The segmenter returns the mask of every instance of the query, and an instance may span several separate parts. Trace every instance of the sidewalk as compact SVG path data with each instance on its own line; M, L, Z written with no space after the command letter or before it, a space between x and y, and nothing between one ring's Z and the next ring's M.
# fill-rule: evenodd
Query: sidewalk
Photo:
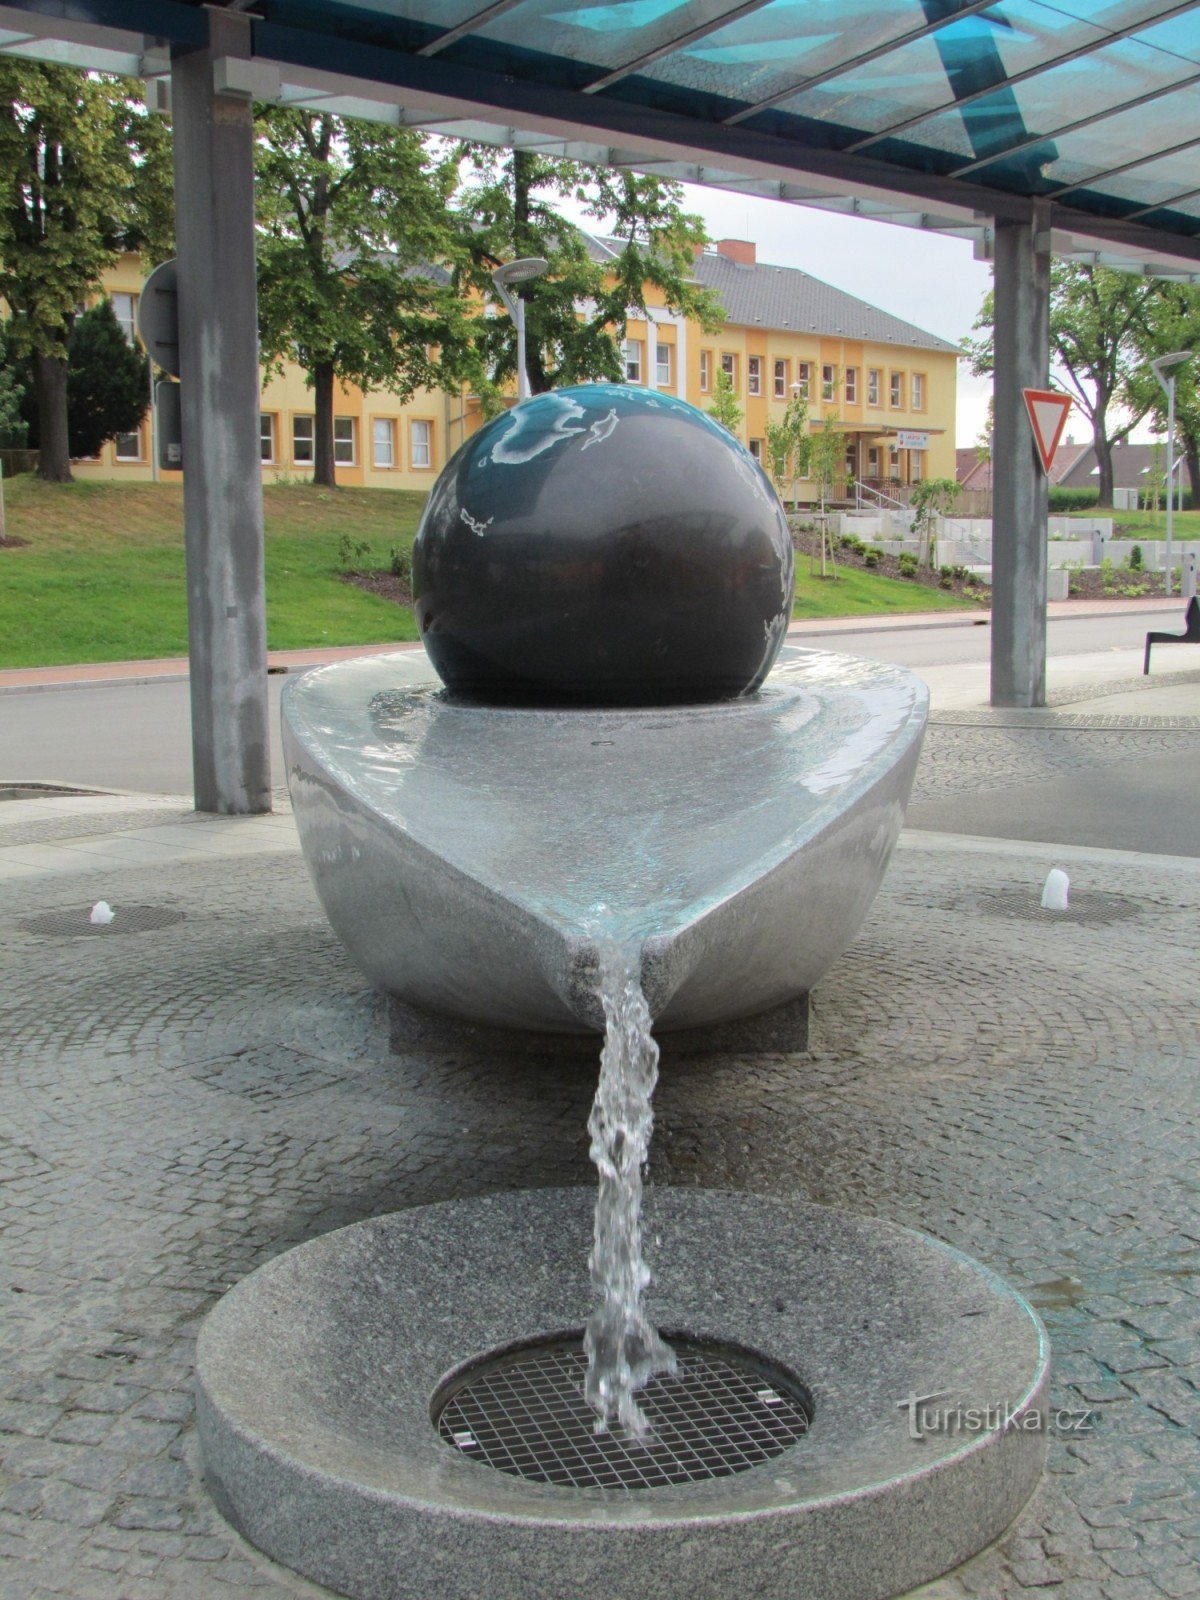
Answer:
M100 683L186 680L189 674L186 656L132 661L75 664L0 670L0 692ZM844 633L895 631L900 629L987 626L991 616L985 609L949 612L921 612L796 620L789 629L789 635L803 634L808 641ZM268 672L284 674L328 663L387 650L404 651L421 649L419 642L384 641L372 644L268 652ZM1049 619L1143 614L1158 615L1182 612L1182 601L1174 597L1167 599L1143 599L1096 602L1074 601L1050 602L1047 609Z

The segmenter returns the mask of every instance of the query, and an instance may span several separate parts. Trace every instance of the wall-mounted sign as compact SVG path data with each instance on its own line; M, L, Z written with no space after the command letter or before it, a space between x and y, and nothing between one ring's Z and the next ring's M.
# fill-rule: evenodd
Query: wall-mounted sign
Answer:
M930 436L928 432L901 429L897 433L897 448L921 451L928 449Z

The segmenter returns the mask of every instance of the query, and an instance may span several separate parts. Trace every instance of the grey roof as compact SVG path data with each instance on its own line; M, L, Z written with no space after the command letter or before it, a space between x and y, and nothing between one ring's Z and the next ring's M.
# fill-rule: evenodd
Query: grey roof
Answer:
M694 278L716 292L723 304L727 324L861 339L957 354L957 346L798 269L763 263L744 265L708 250L696 258ZM585 233L593 260L611 259L624 249L624 240L602 238Z
M694 271L699 282L717 292L724 306L728 324L768 328L896 344L956 354L957 346L798 269L767 264L743 265L708 251L697 258Z

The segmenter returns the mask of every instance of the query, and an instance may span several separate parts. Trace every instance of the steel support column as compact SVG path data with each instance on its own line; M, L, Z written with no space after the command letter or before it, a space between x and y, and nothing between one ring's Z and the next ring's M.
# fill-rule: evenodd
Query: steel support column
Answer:
M260 381L257 344L252 106L248 100L214 94L213 62L221 57L250 55L250 20L243 15L208 9L209 47L175 55L172 74L186 553L194 790L197 810L241 814L270 811L270 765L267 691L262 498L259 440Z
M1031 707L1045 704L1048 488L1024 405L1023 389L1047 387L1049 379L1049 291L1050 261L1047 232L1037 216L1031 223L996 219L994 255L994 400L991 703L996 706Z

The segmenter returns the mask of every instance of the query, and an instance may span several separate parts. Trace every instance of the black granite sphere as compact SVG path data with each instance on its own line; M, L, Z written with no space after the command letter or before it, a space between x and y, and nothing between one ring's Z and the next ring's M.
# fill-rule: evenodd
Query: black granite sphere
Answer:
M630 386L598 383L538 395L488 423L453 456L433 488L412 551L414 604L421 636L435 668L450 689L478 699L603 704L667 704L720 699L757 689L775 660L791 617L793 548L784 512L767 477L746 449L707 415L679 399Z

